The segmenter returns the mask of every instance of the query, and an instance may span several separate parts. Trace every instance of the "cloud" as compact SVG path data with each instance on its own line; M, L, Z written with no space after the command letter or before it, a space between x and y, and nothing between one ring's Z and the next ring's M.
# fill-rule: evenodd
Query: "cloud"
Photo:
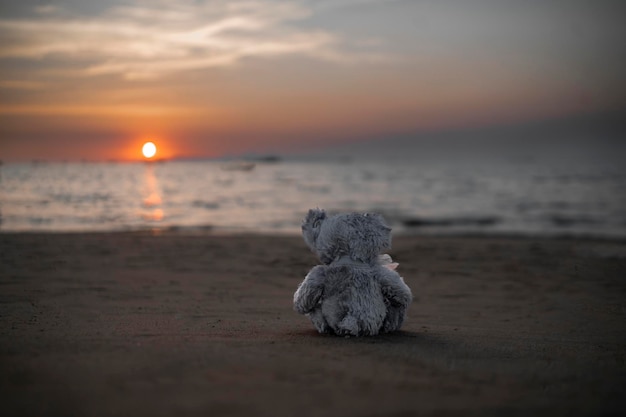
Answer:
M17 90L38 90L44 88L44 84L40 82L29 81L13 80L2 80L0 83L0 89Z
M234 65L249 57L273 57L291 54L296 54L316 59L346 62L380 59L376 54L357 48L351 51L347 42L335 34L319 29L298 27L297 23L311 17L312 11L304 2L256 0L252 1L215 1L200 3L192 1L139 3L111 8L95 17L73 16L56 7L38 7L33 17L25 19L0 19L0 36L6 40L0 45L0 58L11 59L39 60L50 66L58 65L64 68L78 64L78 75L93 76L109 74L122 76L127 79L152 79L176 72Z
M191 115L199 113L201 111L192 107L169 106L147 105L118 105L102 105L98 106L90 105L14 105L9 106L0 105L0 115L70 115L74 116L89 115L121 116L136 115L151 116Z

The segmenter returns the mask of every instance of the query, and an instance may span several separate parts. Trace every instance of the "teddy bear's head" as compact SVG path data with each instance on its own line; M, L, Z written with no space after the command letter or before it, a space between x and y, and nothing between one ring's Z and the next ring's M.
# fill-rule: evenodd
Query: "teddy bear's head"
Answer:
M351 213L328 216L322 209L311 209L302 223L302 231L305 242L324 264L330 264L334 260L346 256L356 262L361 262L369 264L374 264L382 250L391 248L391 229L386 225L381 215L368 213Z

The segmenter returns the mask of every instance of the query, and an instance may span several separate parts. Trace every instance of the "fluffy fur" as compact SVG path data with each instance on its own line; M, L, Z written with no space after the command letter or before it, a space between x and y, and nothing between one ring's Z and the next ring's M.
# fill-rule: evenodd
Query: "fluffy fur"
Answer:
M310 210L302 223L302 231L305 242L318 257L323 264L314 267L300 285L294 295L294 309L310 318L318 332L347 336L376 335L380 333L398 330L404 321L407 309L412 300L411 290L394 270L396 266L388 255L380 256L381 250L391 248L391 230L380 215L352 213L329 216L321 209Z

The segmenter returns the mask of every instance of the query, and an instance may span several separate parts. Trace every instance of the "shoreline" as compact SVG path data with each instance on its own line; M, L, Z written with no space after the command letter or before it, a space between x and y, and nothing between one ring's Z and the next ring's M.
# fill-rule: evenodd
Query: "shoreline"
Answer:
M626 411L626 326L626 243L607 240L395 235L390 253L415 297L401 332L374 337L346 339L316 334L307 318L292 311L293 291L317 261L299 236L187 234L109 233L0 233L0 398L10 415L217 415L306 416L413 415L593 415Z
M259 237L270 238L274 237L302 239L301 232L275 230L261 231L238 229L223 229L210 226L200 226L196 227L148 228L129 230L24 230L0 230L0 236L38 235L55 236L123 235L154 236L227 237ZM393 242L397 239L479 239L529 240L558 241L589 241L606 242L620 244L626 244L626 236L617 236L598 233L546 233L538 234L519 232L495 232L431 231L418 231L410 232L393 230L392 235Z

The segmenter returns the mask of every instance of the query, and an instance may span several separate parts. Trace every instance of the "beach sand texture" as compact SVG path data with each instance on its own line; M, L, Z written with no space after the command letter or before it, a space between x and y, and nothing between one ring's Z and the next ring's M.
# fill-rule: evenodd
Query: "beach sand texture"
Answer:
M498 415L594 415L626 412L626 243L606 241L484 237L396 237L391 254L415 296L402 332L369 338L342 338L316 334L307 318L292 311L293 291L317 261L298 236L235 236L132 233L95 234L0 234L0 399L3 415L60 416L187 416L321 416Z

